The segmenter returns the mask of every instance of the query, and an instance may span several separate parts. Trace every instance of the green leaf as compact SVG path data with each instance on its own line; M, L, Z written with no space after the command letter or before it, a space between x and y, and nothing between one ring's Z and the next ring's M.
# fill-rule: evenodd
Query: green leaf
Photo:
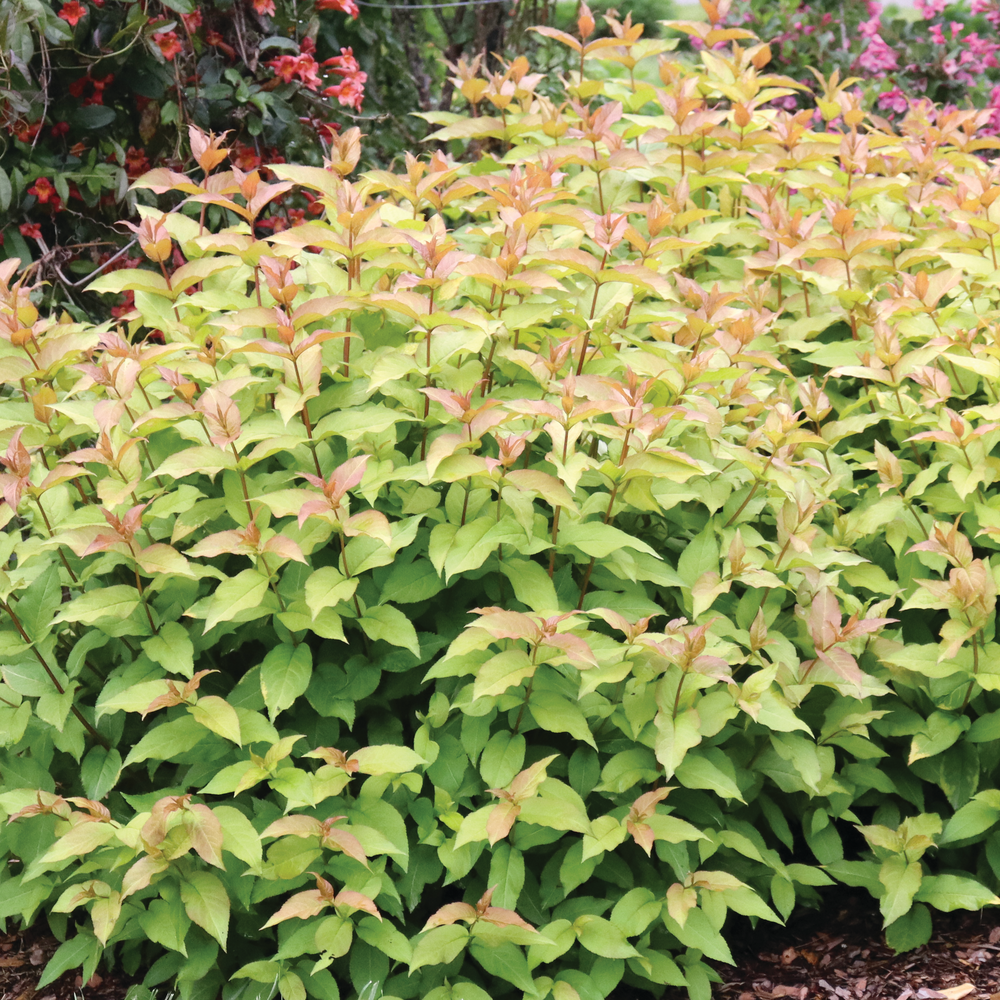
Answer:
M486 972L500 982L509 983L518 989L530 993L534 992L534 984L528 968L527 960L522 950L514 944L504 943L487 946L473 939L469 949L472 956L483 968Z
M234 620L242 611L259 606L269 586L267 578L253 569L246 569L230 579L223 581L216 589L206 617L203 635L219 623Z
M416 603L431 599L445 588L439 573L427 559L416 559L411 563L398 565L393 568L382 588L379 603L392 602L405 604Z
M506 840L494 845L492 853L488 878L488 884L495 888L492 905L508 909L515 909L525 882L525 865L522 851L512 847Z
M612 525L597 521L570 523L560 527L559 538L559 548L571 545L579 549L587 555L595 558L602 559L623 548L629 548L659 558L660 554L650 546Z
M167 760L189 751L208 735L208 731L191 717L186 715L180 718L160 724L146 733L130 751L124 763L124 767L149 759Z
M60 945L49 960L38 981L37 988L43 988L61 976L65 972L96 961L102 950L100 943L97 938L88 933L80 933Z
M336 568L331 565L318 569L310 575L305 585L305 602L314 620L324 608L335 607L342 601L350 600L357 588L358 581L354 578L347 578Z
M360 773L374 775L397 774L405 774L428 762L409 747L386 744L361 748L351 755L351 759L358 762Z
M245 815L233 806L213 806L212 810L223 831L223 848L247 864L251 872L259 873L262 863L262 845L260 836L250 821Z
M640 954L628 942L621 928L608 920L591 914L586 914L575 921L573 926L580 944L589 951L604 958L618 959L637 958Z
M501 730L492 736L483 751L480 760L480 774L488 787L502 788L508 785L523 767L526 745L524 735L514 734L506 730Z
M285 643L268 651L260 668L260 688L272 724L279 714L292 706L298 698L304 694L311 679L313 666L311 649L304 643L297 644Z
M223 884L218 877L208 872L195 870L187 874L180 884L180 895L186 911L191 920L209 933L225 949L228 932L230 909L230 899Z
M213 732L241 747L243 742L241 734L239 718L234 708L220 696L202 696L195 705L189 707L188 711L197 722Z
M713 526L710 522L702 531L685 544L678 560L677 571L688 587L692 587L704 573L710 571L719 572L720 564L720 555L719 546Z
M524 559L509 559L505 558L500 566L502 572L512 585L516 599L533 611L550 613L559 609L559 602L554 585L545 567L533 561Z
M539 691L534 694L529 703L530 712L540 727L548 732L565 732L596 749L597 746L585 716L577 705L561 695L548 691Z
M63 606L62 610L54 617L53 622L78 622L88 625L93 625L103 621L125 621L138 606L140 600L138 592L134 587L125 585L113 585L98 588L85 593Z
M52 629L55 613L62 603L62 588L57 567L53 563L47 570L38 576L20 597L16 605L16 613L28 635L36 643L40 643Z
M957 810L947 823L937 843L942 844L974 838L992 829L1000 818L1000 790L988 789L975 795L973 799Z
M717 747L708 747L695 754L688 754L676 771L676 778L684 787L710 790L727 799L737 799L740 803L744 801L736 780L734 767L728 757Z
M368 637L374 640L384 640L394 645L408 649L415 656L420 656L420 647L415 628L408 618L398 609L390 605L380 605L367 609L364 616L358 622Z
M679 713L674 718L670 713L661 711L656 716L654 722L657 734L655 745L656 759L664 766L667 779L672 778L685 759L689 750L698 745L702 739L700 728L700 717L695 709L691 708Z
M191 922L185 911L178 889L172 885L169 890L160 890L168 898L152 899L146 911L139 916L139 924L149 939L167 948L187 956L185 941Z
M948 912L958 909L979 909L986 905L995 905L1000 903L1000 899L980 883L973 879L957 875L946 874L924 877L919 889L913 898L918 901L927 903L937 909Z
M699 949L708 958L731 965L735 964L728 945L720 933L713 926L706 913L700 907L694 907L689 911L683 928L664 911L662 918L668 932L678 939L686 947Z
M48 899L53 889L52 880L47 876L42 876L23 883L23 875L19 874L2 883L4 892L0 892L0 918L19 916L27 924L41 903Z
M536 667L523 649L514 647L501 652L490 658L479 667L473 689L473 698L491 697L502 694L510 688L521 684L524 679L534 674Z
M81 779L86 797L98 801L102 800L105 796L117 783L122 766L122 759L118 750L94 745L81 761Z
M927 906L918 903L886 928L885 933L886 944L897 954L913 950L925 944L930 940L933 928L933 924L930 912Z
M886 927L909 910L915 893L920 887L920 881L923 877L923 870L919 861L912 861L908 864L902 854L895 854L883 861L877 878L885 887L885 893L879 901L879 908L882 912L882 918Z
M194 672L194 647L187 629L177 622L166 622L160 628L158 634L144 641L142 647L147 656L173 673L179 673L188 678L192 677Z
M521 803L520 821L556 829L571 830L584 834L593 834L583 799L572 788L556 778L547 778L540 787L538 795Z
M434 928L418 936L414 942L412 956L409 963L409 970L411 974L418 969L430 965L448 964L462 952L469 940L469 932L464 926L454 924Z
M408 965L411 960L413 950L409 940L389 921L378 921L375 917L366 916L357 925L358 936L367 943L385 954L393 961Z
M624 894L615 904L610 917L611 923L617 927L626 938L641 935L660 915L662 908L662 900L657 900L653 892L647 887L637 887Z
M73 123L80 128L89 131L104 129L114 121L116 117L114 109L108 106L92 104L78 107L74 110L71 116Z

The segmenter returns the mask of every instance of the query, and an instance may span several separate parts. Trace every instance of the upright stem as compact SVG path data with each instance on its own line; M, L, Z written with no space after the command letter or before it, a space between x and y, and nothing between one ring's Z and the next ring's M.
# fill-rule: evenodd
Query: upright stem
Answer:
M133 555L133 566L136 585L149 625L155 635L158 631L153 621L151 614L141 581L139 573L138 565Z
M519 710L512 733L516 735L519 731L525 709L530 699L533 690L534 672L529 680L526 690L525 697ZM539 647L536 645L532 653L531 663L533 667L536 663L537 657Z
M274 581L273 575L265 558L263 553L259 553L260 560L268 576L268 581L270 586L278 601L280 609L283 613L286 609L285 604L280 594Z
M50 538L52 538L54 534L52 527L42 505L40 494L34 497L36 504L48 531ZM61 548L58 548L58 553L62 562L74 584L79 584L79 580L70 566Z
M245 505L250 522L252 522L254 517L249 498L245 475L244 471L239 466L239 461L240 457L233 442L229 443L237 463L237 471L240 479Z
M42 655L35 647L33 641L27 633L15 612L8 603L0 599L0 607L6 612L25 643L29 645L34 656L38 660L59 694L65 694L65 689L60 683ZM107 740L82 714L76 705L72 705L71 710L87 731L106 749L110 748Z

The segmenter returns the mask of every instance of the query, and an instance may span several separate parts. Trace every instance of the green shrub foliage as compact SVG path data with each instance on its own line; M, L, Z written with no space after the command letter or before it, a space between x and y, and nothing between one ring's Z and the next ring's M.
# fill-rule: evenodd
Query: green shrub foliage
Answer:
M980 112L915 110L894 135L833 78L817 94L828 129L768 105L800 85L767 73L768 49L744 30L704 23L699 67L684 67L627 21L600 38L585 7L575 36L543 28L574 60L559 104L534 95L540 81L523 59L463 89L475 114L433 113L437 140L476 143L471 162L410 158L403 173L356 173L358 130L337 136L326 166L275 165L271 181L228 165L219 138L192 130L195 169L147 173L137 185L182 203L165 214L146 208L137 236L149 266L99 276L94 291L134 293L135 311L97 327L38 312L36 279L0 263L3 486L0 660L0 918L48 923L62 941L42 980L105 960L155 985L175 981L183 1000L242 997L599 1000L621 984L659 994L674 985L703 1000L743 920L781 920L837 880L877 896L891 945L902 951L929 939L932 911L999 903L1000 649L994 635L999 462L998 172L984 161ZM313 221L258 239L255 219L294 184L324 209ZM635 80L635 63L658 57L660 86Z

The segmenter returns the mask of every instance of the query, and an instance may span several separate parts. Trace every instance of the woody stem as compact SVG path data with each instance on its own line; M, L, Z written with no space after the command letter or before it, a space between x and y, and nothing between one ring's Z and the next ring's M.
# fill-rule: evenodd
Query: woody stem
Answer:
M230 446L236 460L237 466L237 471L239 476L245 504L249 520L252 522L254 517L249 498L245 475L244 471L240 468L239 463L240 456L235 447L234 443L230 441Z
M262 552L258 556L268 576L268 583L276 597L281 611L284 612L286 607L274 581L273 574Z
M33 497L40 513L48 531L50 538L54 535L52 527L41 503L40 495ZM60 547L57 551L63 564L67 571L73 583L78 585L79 581L73 570L69 565L64 553L63 553Z
M0 599L0 607L6 612L25 643L29 645L33 654L43 668L59 694L65 694L65 690L56 677L43 656L35 647L32 640L25 631L18 617L8 603ZM103 735L97 731L94 727L82 714L76 706L72 705L71 710L84 727L105 749L109 749L109 744Z

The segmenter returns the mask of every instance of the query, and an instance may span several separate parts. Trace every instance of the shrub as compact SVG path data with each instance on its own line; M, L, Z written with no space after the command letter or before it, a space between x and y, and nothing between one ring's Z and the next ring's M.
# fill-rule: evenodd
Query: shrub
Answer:
M776 3L753 0L722 0L719 6L731 24L745 26L771 42L774 68L811 85L816 72L829 79L836 70L842 80L852 76L876 112L898 123L911 103L925 100L954 107L990 108L989 131L993 135L1000 129L1000 45L995 38L1000 20L1000 5L994 0L975 0L952 4L942 0L917 0L916 9L903 14L898 6L876 1L844 4L838 0L816 0L805 5L787 0ZM788 111L802 105L791 95L778 100Z
M2 601L0 918L46 919L62 943L42 977L112 961L153 987L174 978L183 1000L224 996L458 998L603 998L620 983L658 995L672 985L704 1000L737 920L783 920L835 880L871 890L896 950L929 940L932 910L1000 903L996 582L998 398L995 171L984 168L975 112L911 114L896 136L832 80L818 99L837 105L841 131L766 106L798 85L766 71L767 48L744 31L705 23L699 69L662 56L659 85L588 77L591 64L643 55L637 31L599 40L584 6L577 36L547 32L575 55L562 104L536 99L526 61L469 88L476 115L434 114L437 141L475 141L480 155L463 165L441 154L353 179L361 138L354 128L335 138L325 166L274 164L275 182L227 165L220 137L191 133L198 173L153 171L136 185L183 201L168 213L145 209L136 235L149 266L101 275L92 290L135 293L135 312L96 326L37 309L38 286L11 261L2 264ZM324 216L260 239L254 222L295 183L316 197Z

